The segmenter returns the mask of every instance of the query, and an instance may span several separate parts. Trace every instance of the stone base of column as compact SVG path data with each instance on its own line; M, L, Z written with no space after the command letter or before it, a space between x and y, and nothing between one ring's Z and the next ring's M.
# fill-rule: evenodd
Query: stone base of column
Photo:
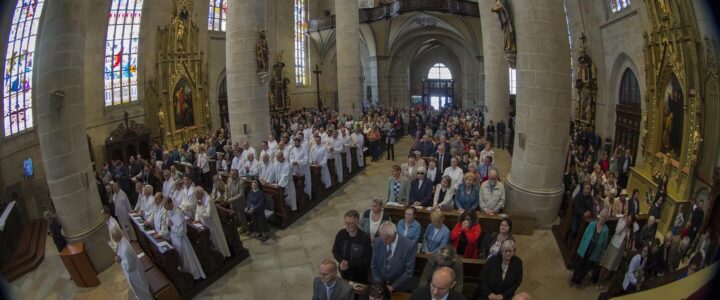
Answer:
M101 221L95 227L90 229L89 231L77 236L66 237L68 244L75 243L80 241L84 241L84 250L98 274L100 273L109 267L114 263L114 254L108 244L110 237L108 232L106 223Z
M525 187L512 180L512 174L509 173L504 183L506 188L506 205L505 209L510 216L519 215L534 216L536 219L536 226L542 228L549 228L555 221L563 198L564 190L562 186L557 189L540 189Z

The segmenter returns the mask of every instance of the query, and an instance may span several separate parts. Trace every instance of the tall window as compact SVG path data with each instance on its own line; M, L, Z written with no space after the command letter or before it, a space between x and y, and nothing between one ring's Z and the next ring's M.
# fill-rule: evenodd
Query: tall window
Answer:
M111 4L106 42L104 69L105 83L105 106L110 106L129 103L138 99L137 74L137 64L141 15L143 0L112 0Z
M444 64L440 63L436 63L429 71L428 75L428 79L453 80L452 79L452 75L450 71Z
M621 11L629 7L631 3L630 2L632 1L628 0L610 0L610 9L612 13L616 13Z
M296 85L300 86L302 85L306 85L306 72L307 58L306 51L306 37L305 33L307 26L306 0L295 0L294 10L295 32L294 43L295 47L295 71Z
M627 68L624 72L621 80L619 94L618 92L619 102L616 106L615 139L614 137L615 147L622 145L627 149L630 149L634 159L637 153L637 146L639 142L641 118L642 113L640 97L640 88L636 77L632 70Z
M210 0L209 3L208 26L208 30L219 31L226 31L227 11L227 0Z
M43 0L18 1L13 16L8 40L4 73L2 106L4 129L4 135L9 136L33 127L32 102L33 62L37 32L44 2Z
M516 75L516 69L510 67L508 73L509 71L509 94L512 95L516 95L517 84Z
M635 105L639 106L640 102L640 92L639 85L637 79L632 70L628 68L624 73L622 78L620 90L619 95L619 102L624 104L631 105Z

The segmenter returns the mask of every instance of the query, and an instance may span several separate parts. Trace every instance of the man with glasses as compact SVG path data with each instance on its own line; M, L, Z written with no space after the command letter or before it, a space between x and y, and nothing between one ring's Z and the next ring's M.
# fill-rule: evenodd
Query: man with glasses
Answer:
M314 279L313 295L312 300L349 300L354 299L354 292L350 284L343 279L337 277L337 266L335 262L328 259L326 259L321 262L319 269L319 277Z
M423 206L425 207L432 206L432 189L433 183L425 176L426 172L426 168L421 166L417 168L416 177L411 180L408 198L409 199L408 203L415 206Z
M439 267L434 273L430 285L422 287L416 288L413 292L410 298L412 300L423 300L427 299L440 300L454 300L465 299L463 295L452 289L456 284L454 269L447 267Z

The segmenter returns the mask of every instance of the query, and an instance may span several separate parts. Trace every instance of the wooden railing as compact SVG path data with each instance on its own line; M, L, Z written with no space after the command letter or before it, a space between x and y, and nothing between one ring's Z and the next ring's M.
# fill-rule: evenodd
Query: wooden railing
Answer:
M407 12L420 11L435 11L460 15L465 16L479 17L479 12L478 3L460 0L397 0L397 1L384 5L371 8L367 8L359 9L359 20L362 24L391 18ZM314 19L308 21L308 32L318 31L335 28L335 14Z

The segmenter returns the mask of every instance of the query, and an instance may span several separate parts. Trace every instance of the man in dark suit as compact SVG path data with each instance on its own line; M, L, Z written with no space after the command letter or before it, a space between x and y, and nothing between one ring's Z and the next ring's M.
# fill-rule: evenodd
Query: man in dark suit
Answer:
M418 150L421 152L421 156L423 157L427 157L431 156L434 150L434 146L428 135L424 135L422 140L419 144Z
M457 300L461 300L465 299L464 296L453 289L456 284L455 277L455 273L453 269L448 267L439 267L433 274L431 284L427 286L416 288L413 292L410 298L412 300L429 300L436 299Z
M412 205L420 205L426 207L432 206L432 182L425 176L426 172L426 168L421 166L417 168L416 178L412 179L410 184L410 188L408 198L409 199L408 203Z
M573 200L573 212L571 222L571 227L570 234L565 238L570 240L574 241L582 219L589 219L592 215L591 211L593 203L593 198L591 194L591 185L589 181L583 184L583 188L582 192L577 195Z
M631 197L628 201L628 213L632 215L636 216L640 214L639 193L639 189L634 189Z
M428 163L428 167L426 171L426 178L428 178L431 182L433 186L435 186L440 183L443 172L443 170L439 170L437 166L437 164L436 159L430 159Z
M696 203L693 207L690 220L691 224L689 235L691 243L694 241L697 234L702 226L704 221L703 200L698 199Z
M446 150L451 149L451 145L447 140L446 136L445 135L441 135L438 142L435 146L435 149L433 150L437 151L440 146L443 145Z
M450 166L451 156L446 150L445 146L441 144L438 148L437 152L432 155L436 159L437 163L436 165L440 171L440 173L443 173L446 168Z
M326 258L320 265L319 270L320 277L316 277L314 280L313 295L312 300L350 300L354 299L354 292L350 284L343 279L337 277L337 266L335 262Z
M491 142L492 144L496 144L495 141L495 133L496 129L494 125L492 119L486 129L486 134L487 140Z
M497 133L497 147L501 149L505 149L505 124L503 120L501 118L496 125Z
M396 225L391 222L387 222L382 224L379 230L380 238L374 239L373 255L371 263L372 274L374 282L382 282L391 293L397 291L408 291L412 287L413 279L412 279L415 266L415 255L417 251L417 244L402 236L398 235Z

